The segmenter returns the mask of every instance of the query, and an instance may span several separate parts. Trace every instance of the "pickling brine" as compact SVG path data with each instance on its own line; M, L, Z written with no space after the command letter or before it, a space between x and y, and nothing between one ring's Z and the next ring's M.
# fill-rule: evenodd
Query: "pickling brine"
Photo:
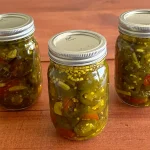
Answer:
M51 56L52 59L49 66L48 73L48 83L50 103L50 109L51 119L58 133L59 134L64 137L73 140L82 140L89 139L95 136L100 133L105 126L107 122L108 116L108 66L105 59L100 59L96 62L87 64L85 65L80 63L75 65L70 63L70 65L57 63L57 58L56 60L52 58L54 56ZM64 46L67 50L68 44L69 46L71 41L73 45L80 36L83 36L83 44L85 41L84 36L88 35L91 39L90 34L93 35L93 33L89 33L89 31L84 32L82 31L73 31L70 37L64 35L71 32L62 33L62 39L60 39L56 45L65 37L67 39L75 39L75 41L69 40ZM82 45L78 44L82 47ZM83 53L83 51L80 52Z
M6 35L5 32L8 32L7 29L2 29L4 30L2 34L0 36L0 105L7 109L12 110L20 110L28 107L34 103L35 103L41 92L42 87L41 82L42 84L41 69L39 51L38 43L36 41L33 35L33 32L32 34L30 33L25 36L22 36L25 34L21 34L16 31L20 30L16 27L18 30L13 32L16 34L12 35L10 33ZM5 14L1 15L6 19L6 27L8 22L11 17L13 18L17 17L17 21L20 16L22 22L22 17L24 18L25 17L29 18L31 17L21 14L11 14L3 15ZM0 26L0 33L2 32L1 29L3 25L2 23ZM14 23L13 25L16 23L14 18Z

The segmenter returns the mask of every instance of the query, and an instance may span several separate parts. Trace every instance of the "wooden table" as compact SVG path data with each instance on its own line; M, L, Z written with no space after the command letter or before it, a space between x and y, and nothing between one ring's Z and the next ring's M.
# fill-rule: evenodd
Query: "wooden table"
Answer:
M150 0L142 0L144 1L136 0L84 0L21 0L0 0L0 13L15 12L20 12L32 15L35 21L36 30L35 34L40 46L41 60L43 71L43 92L37 103L33 106L26 110L17 112L9 112L1 108L0 109L0 150L10 150L14 149L31 150L84 150L82 149L91 150L150 150L150 108L133 108L122 103L116 94L114 87L114 45L118 32L117 27L119 14L130 9L149 8L150 4ZM50 119L48 94L47 83L47 78L46 74L49 61L47 53L47 42L50 37L55 34L62 31L72 29L84 29L96 31L104 35L108 42L108 53L107 57L110 70L110 96L109 119L106 127L101 134L91 140L79 142L75 142L64 139L57 135Z

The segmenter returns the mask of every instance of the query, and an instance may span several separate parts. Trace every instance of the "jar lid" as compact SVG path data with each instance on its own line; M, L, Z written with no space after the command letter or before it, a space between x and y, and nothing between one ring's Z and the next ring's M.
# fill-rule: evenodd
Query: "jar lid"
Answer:
M81 66L91 64L101 60L105 57L107 53L106 44L106 39L101 35L97 33L91 31L85 30L73 30L64 32L58 34L53 37L48 41L49 55L51 59L52 60L57 63L69 66Z
M146 10L148 9L141 9L137 10L134 10L126 12L120 15L119 22L119 29L121 33L127 34L132 36L136 36L145 38L146 37L150 37L150 9Z
M26 37L30 35L35 31L34 22L32 17L24 14L16 13L10 13L6 14L0 14L0 41L10 41L20 39Z

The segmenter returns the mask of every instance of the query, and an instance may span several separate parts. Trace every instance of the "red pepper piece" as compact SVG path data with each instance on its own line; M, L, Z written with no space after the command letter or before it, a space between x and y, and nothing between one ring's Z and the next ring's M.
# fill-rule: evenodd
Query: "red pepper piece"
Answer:
M76 135L75 134L72 130L64 128L56 128L57 133L64 137L68 138L72 138Z
M99 120L99 117L97 113L86 113L88 114L84 114L81 118L86 120L90 120L88 119L93 120Z
M0 94L4 94L3 93L8 91L10 87L12 87L20 84L20 81L15 79L13 80L8 81L4 84L7 84L3 87L0 87Z
M0 99L3 98L4 94L4 91L1 87L0 89Z
M134 104L143 104L147 102L148 100L148 98L133 98L133 96L130 100L131 103Z
M7 92L7 83L6 85L5 82L3 87L0 87L0 95L3 95L6 90Z
M142 83L146 86L149 86L150 84L150 75L147 75L144 80L144 83Z
M63 100L63 110L66 112L70 111L69 110L69 108L73 107L74 104L73 101L68 98L67 98Z
M0 63L4 63L4 61L1 57L0 59Z

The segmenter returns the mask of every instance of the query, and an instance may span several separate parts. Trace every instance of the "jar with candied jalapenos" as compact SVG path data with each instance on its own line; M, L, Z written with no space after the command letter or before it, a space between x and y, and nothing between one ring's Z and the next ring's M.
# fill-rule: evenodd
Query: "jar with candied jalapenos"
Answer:
M123 13L120 17L119 28L120 34L118 37L116 44L115 66L115 82L116 90L121 99L126 103L133 106L139 107L146 106L150 106L150 10L134 10L127 12Z
M38 97L41 92L41 72L40 59L38 47L38 44L35 39L33 34L35 29L34 24L32 17L24 14L14 13L10 13L8 14L1 14L0 17L0 105L9 110L20 110L28 107L34 103Z
M74 30L72 31L67 31L54 36L48 41L49 48L50 64L48 70L48 84L50 103L50 109L51 119L55 127L57 132L62 136L71 140L85 140L95 136L99 134L105 126L107 122L108 114L108 66L105 59L107 53L106 46L106 42L105 38L101 35L97 33L91 31L79 30Z

